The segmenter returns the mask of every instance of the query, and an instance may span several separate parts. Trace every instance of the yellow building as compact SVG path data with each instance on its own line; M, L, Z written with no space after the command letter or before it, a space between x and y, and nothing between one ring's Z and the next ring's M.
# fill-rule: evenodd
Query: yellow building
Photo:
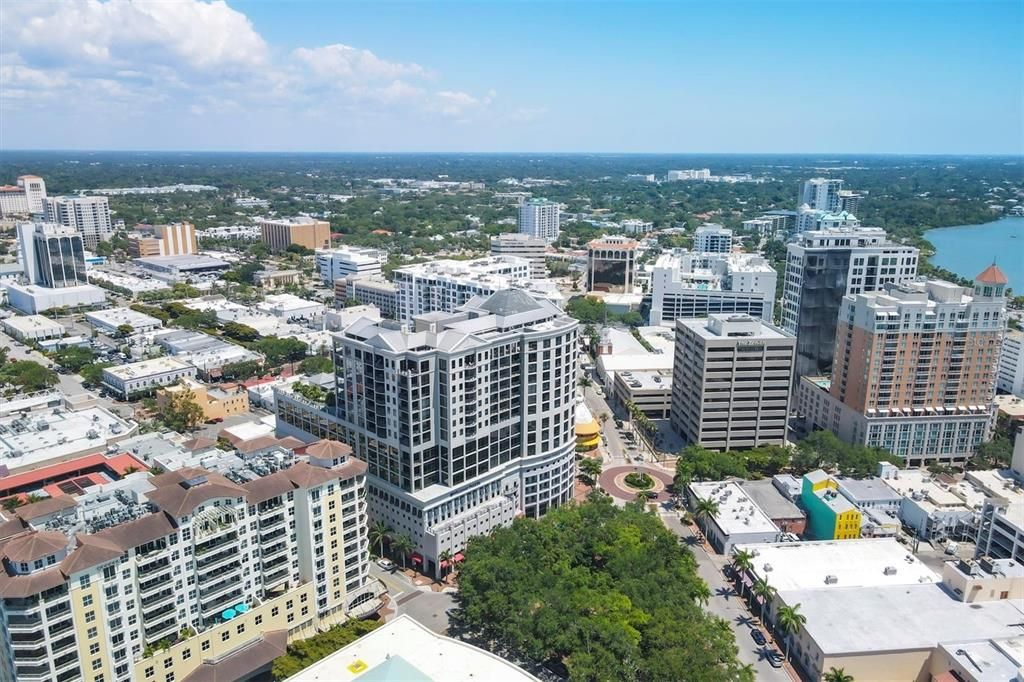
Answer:
M596 449L601 441L601 427L599 421L595 419L590 411L582 400L578 400L576 408L575 419L575 431L577 442L577 451L590 451Z
M157 405L160 410L165 410L168 406L172 396L188 391L192 393L194 401L203 409L203 421L222 420L229 416L249 412L248 392L243 388L236 386L232 388L210 387L191 379L185 378L178 384L157 390Z
M821 470L815 470L804 475L801 499L808 514L808 528L813 538L817 540L848 539L860 538L861 533L861 513L856 506L840 493L838 482L832 477Z
M286 250L289 245L298 245L312 250L330 248L330 226L327 221L317 220L304 215L290 218L266 219L259 221L262 240L267 246L271 252L277 253Z

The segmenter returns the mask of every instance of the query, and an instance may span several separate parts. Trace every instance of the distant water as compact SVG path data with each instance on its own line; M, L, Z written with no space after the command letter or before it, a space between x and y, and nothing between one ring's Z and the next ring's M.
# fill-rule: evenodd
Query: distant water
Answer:
M971 280L995 260L999 267L1006 275L1016 295L1024 294L1024 217L1007 217L994 222L978 225L967 225L933 229L924 233L925 238L935 246L936 253L931 259L932 263Z

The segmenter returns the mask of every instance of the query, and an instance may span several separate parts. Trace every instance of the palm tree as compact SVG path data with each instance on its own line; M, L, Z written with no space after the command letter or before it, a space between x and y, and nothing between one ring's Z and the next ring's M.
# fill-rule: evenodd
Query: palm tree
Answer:
M699 524L703 520L717 517L719 510L719 506L717 502L712 499L708 498L698 500L694 508L694 515Z
M586 377L579 378L579 386L585 388L589 387L593 384L590 379Z
M401 559L403 568L406 567L405 561L415 548L415 545L411 539L406 535L402 534L392 538L391 546L393 551L399 555Z
M452 563L453 557L453 553L449 550L444 550L439 554L438 558L440 563L443 564L443 571L445 575L450 571Z
M761 621L765 622L765 612L767 603L774 597L777 592L775 588L771 586L765 578L758 578L754 583L752 587L754 594L762 599L761 612Z
M844 668L831 667L827 673L823 676L823 682L854 682L854 677L846 673L845 672Z
M383 556L383 542L388 539L392 531L391 527L382 521L376 521L369 527L368 538L371 544L377 544L379 548L378 556Z
M712 595L709 586L704 582L702 581L692 589L692 597L702 606L707 606Z
M602 465L600 460L588 457L584 457L579 463L578 467L580 474L585 480L591 488L595 488L602 470Z
M806 622L806 618L803 614L799 613L800 604L797 603L792 606L783 606L778 609L777 618L777 623L779 627L786 636L786 643L785 658L788 663L789 658L791 639L793 634L797 633Z
M739 550L734 555L732 561L732 566L735 572L737 581L743 586L742 591L745 597L746 588L743 579L744 574L751 570L753 566L753 556L749 551L743 550Z

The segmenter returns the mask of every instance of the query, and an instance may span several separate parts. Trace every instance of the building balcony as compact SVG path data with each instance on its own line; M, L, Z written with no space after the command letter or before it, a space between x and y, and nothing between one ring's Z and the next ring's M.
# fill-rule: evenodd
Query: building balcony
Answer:
M271 543L275 540L284 536L287 534L287 530L283 525L279 525L276 530L268 530L264 535L261 531L260 540L261 544Z
M229 576L228 578L213 584L206 588L199 590L200 602L206 602L238 586L238 581L236 576Z
M17 650L14 654L14 663L19 666L24 665L29 665L42 663L48 661L50 655L48 649L44 646L38 646L34 649L26 650Z
M263 585L264 589L267 590L271 589L288 579L290 573L288 567L286 566L270 573L266 573L264 578Z
M157 621L168 615L173 615L176 607L172 600L170 601L161 606L162 605L155 605L149 609L142 609L142 620L145 622L150 622Z
M178 627L176 618L173 613L169 618L149 628L146 628L144 632L144 639L148 644L159 640L167 636L177 632Z
M40 600L38 596L26 598L9 598L4 600L4 611L9 614L23 613L37 611L40 606Z
M237 548L233 546L222 547L218 552L207 552L201 557L196 557L196 565L197 571L204 571L217 565L233 559L237 557Z
M206 569L199 574L199 584L209 584L228 576L238 577L238 573L241 569L242 563L236 560Z
M207 535L201 543L196 544L194 551L194 556L199 557L218 550L223 547L236 544L238 540L238 535L235 528L231 527L213 532Z
M36 630L42 628L42 619L40 615L30 616L22 616L10 615L7 620L7 629L12 632L27 632Z
M53 620L71 612L71 607L69 602L65 601L66 602L47 608L46 611L47 620Z
M147 558L139 561L137 569L137 574L140 578L151 575L164 570L169 570L171 565L170 558L167 556Z
M145 582L139 583L138 596L143 597L154 592L159 591L172 582L173 577L169 572L163 575L160 575L155 578Z
M20 682L48 682L52 679L50 666L45 663L37 665L19 666L15 667L15 678Z
M166 589L141 599L140 604L143 610L145 610L173 599L175 595L173 589Z
M48 633L49 637L53 638L65 633L72 631L74 626L72 621L69 617L68 619L56 624L50 626Z
M206 618L240 602L244 600L244 590L239 587L201 606L201 615Z
M281 510L271 516L263 518L259 523L259 528L260 532L265 531L283 526L285 522L285 516L282 505Z

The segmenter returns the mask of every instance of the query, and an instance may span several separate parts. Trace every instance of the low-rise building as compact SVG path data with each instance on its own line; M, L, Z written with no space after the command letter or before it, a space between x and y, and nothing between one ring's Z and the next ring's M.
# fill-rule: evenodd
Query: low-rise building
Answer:
M442 682L446 680L487 680L507 682L538 682L537 678L499 656L459 640L437 634L408 615L403 614L345 647L331 654L289 678L286 682L349 682L362 679L426 682Z
M171 282L196 282L215 279L222 273L231 268L231 264L225 261L205 255L190 254L186 255L156 256L136 258L133 262L156 278Z
M127 400L152 393L158 388L171 385L184 378L195 378L197 371L196 367L188 363L173 357L162 357L103 369L102 384L115 395L123 400Z
M334 310L327 311L324 316L324 326L326 331L340 331L357 320L363 318L367 318L379 323L383 318L379 309L373 305L357 305Z
M166 410L174 397L186 393L190 393L193 401L203 410L203 421L218 421L237 414L243 414L249 411L248 393L244 388L236 385L208 386L191 379L181 379L180 383L157 390L157 407L161 410Z
M673 365L674 331L660 327L644 327L637 329L638 339L629 331L613 328L606 328L602 331L598 344L595 368L598 378L610 392L617 374L621 372L656 371L671 372Z
M692 510L700 500L712 500L718 505L718 513L706 517L700 522L703 526L705 534L716 550L723 554L729 554L736 545L741 544L773 542L779 538L780 530L739 484L735 481L708 482L692 483L687 487L687 499Z
M286 269L269 269L256 272L253 276L253 281L256 286L266 289L274 289L280 287L298 283L301 278L301 274L298 270Z
M739 484L747 495L771 520L782 532L802 536L806 528L806 513L802 510L789 498L781 492L772 479L741 481Z
M990 556L997 559L1012 558L1015 562L1024 564L1024 492L1018 452L1024 449L1019 435L1012 470L969 471L965 476L967 481L981 490L985 496L978 527L976 546L977 556Z
M107 297L103 289L89 284L52 288L32 284L26 285L15 283L10 283L5 285L9 307L28 314L36 314L59 308L87 308L104 304Z
M934 475L922 470L899 470L894 467L883 472L883 481L902 497L898 513L901 523L919 539L939 543L948 539L953 540L975 539L985 495L969 483L946 475Z
M582 398L578 398L576 403L575 422L575 431L577 443L577 451L594 451L601 442L601 425L591 412Z
M256 309L276 317L287 322L298 320L307 321L314 321L322 317L326 311L324 304L302 298L293 294L286 293L282 294L269 294L265 296L263 301L256 304Z
M820 469L804 474L802 486L801 501L808 514L808 524L811 536L816 540L840 540L861 538L862 515L855 505L840 493L837 480Z
M88 453L102 450L130 436L138 427L135 423L123 419L102 407L97 406L74 410L47 398L44 402L33 403L27 395L25 401L5 400L1 402L20 404L23 410L9 413L0 419L0 461L11 474L38 468L44 464L69 460Z
M612 401L624 407L631 404L648 417L654 419L667 419L670 413L672 398L672 372L667 370L639 371L627 371L615 373L611 393Z
M41 315L28 315L26 316L14 316L0 320L0 327L10 336L20 341L39 341L58 338L62 337L66 332L65 327L56 321Z
M126 307L119 308L110 308L86 313L85 320L98 330L108 335L114 336L120 334L120 328L126 325L131 328L132 333L146 333L163 327L162 320Z
M977 559L964 559L945 562L942 572L943 584L962 601L969 603L1010 599L1021 603L1024 598L1024 566L1010 558L994 559L990 557L981 557Z
M173 330L157 334L153 341L164 348L168 354L192 366L207 378L220 378L224 366L245 362L263 362L263 357L258 353L198 331L180 330Z

